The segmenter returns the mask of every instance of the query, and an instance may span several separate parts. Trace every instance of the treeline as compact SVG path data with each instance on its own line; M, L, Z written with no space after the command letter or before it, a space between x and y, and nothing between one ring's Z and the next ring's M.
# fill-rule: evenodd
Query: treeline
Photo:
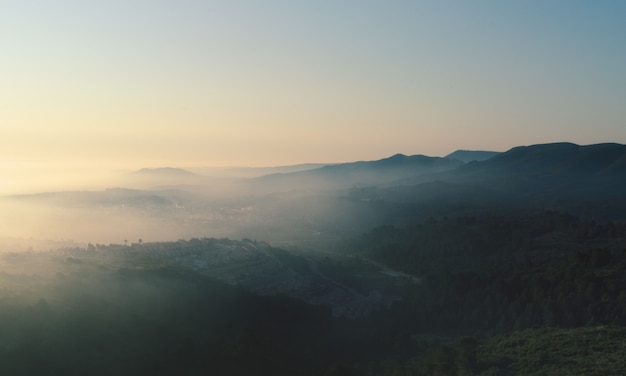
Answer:
M612 223L600 224L561 213L547 212L537 216L510 218L466 218L434 220L409 228L382 227L365 235L358 251L371 258L422 277L422 283L417 286L408 284L399 288L404 300L394 303L391 312L394 321L413 333L435 332L450 335L471 335L481 337L520 329L538 327L575 327L601 324L626 325L626 225Z
M435 346L418 356L393 367L381 375L388 376L482 376L515 375L537 376L550 375L587 376L624 375L626 370L626 345L624 339L626 328L611 326L591 326L572 329L548 328L527 329L485 339L479 342L469 337L463 337L445 344Z
M583 219L567 214L549 211L540 214L525 216L491 216L430 219L422 223L407 227L385 226L378 227L367 233L352 247L355 253L361 254L410 273L418 275L424 275L432 273L480 270L488 268L501 269L510 268L527 269L529 265L549 262L566 258L578 251L587 250L591 247L606 246L625 246L626 223L598 223L590 219Z
M464 334L482 336L507 332L513 330L537 327L574 327L603 324L626 325L626 253L612 254L606 249L595 249L588 252L580 252L563 261L516 271L491 269L479 272L444 272L430 275L408 298L394 304L392 312L411 332L426 332L433 331L451 335Z

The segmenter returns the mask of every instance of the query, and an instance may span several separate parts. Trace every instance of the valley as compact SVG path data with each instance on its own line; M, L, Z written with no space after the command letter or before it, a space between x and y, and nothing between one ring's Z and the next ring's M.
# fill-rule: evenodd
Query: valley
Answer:
M582 146L563 143L514 148L504 153L456 153L462 158L480 158L464 162L454 159L396 155L379 161L305 167L262 176L209 178L175 169L142 170L142 184L148 174L151 186L138 186L133 177L125 188L5 196L2 201L11 214L4 222L31 231L0 239L0 303L5 309L0 317L0 371L23 370L25 359L37 359L28 375L49 367L63 373L84 372L89 363L73 362L74 356L108 362L101 374L163 373L182 368L188 374L207 369L226 375L237 375L265 369L260 374L452 375L536 374L545 374L552 363L529 350L529 358L512 358L508 349L510 339L529 336L529 330L544 328L547 336L573 336L607 327L609 337L626 326L626 235L625 146L616 144ZM621 372L620 363L600 368L609 374ZM545 351L564 360L569 356L548 347ZM576 342L566 341L572 352L581 352ZM132 361L122 361L128 352L135 354ZM107 339L97 344L89 340L99 336ZM591 361L581 353L585 369ZM613 359L612 349L601 359Z

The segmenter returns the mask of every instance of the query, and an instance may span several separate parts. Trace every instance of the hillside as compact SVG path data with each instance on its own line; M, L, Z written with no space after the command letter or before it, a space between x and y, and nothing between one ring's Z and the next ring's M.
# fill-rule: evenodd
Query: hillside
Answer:
M372 161L363 161L330 165L314 169L292 173L267 175L250 181L250 188L264 192L273 191L304 190L329 190L344 189L359 186L375 186L392 184L398 180L409 178L419 178L433 173L450 170L457 167L463 163L453 159L417 155L409 156L397 154L388 158Z
M518 174L539 176L590 175L600 175L618 173L626 173L626 145L608 143L582 146L570 143L554 143L515 147L481 163L476 163L466 166L462 170L467 173L489 172L494 173Z
M478 375L509 374L537 376L543 375L588 376L621 375L626 372L626 346L623 339L626 335L626 328L611 326L591 326L582 328L568 329L547 328L539 329L530 329L492 338L484 342L477 350L477 360L483 371Z
M571 329L547 328L527 329L492 338L479 342L469 337L460 338L449 344L439 345L423 356L415 358L385 375L405 375L418 376L441 375L465 375L486 376L509 375L546 376L590 376L623 375L626 371L626 348L623 339L626 334L626 328L611 326L591 326Z
M474 161L483 161L491 158L501 153L500 152L488 151L461 150L458 150L445 156L445 158L450 158L458 160L464 163L468 163Z
M397 214L402 221L410 220L411 213L421 213L418 217L422 219L432 216L442 216L475 215L498 212L502 214L520 212L530 213L538 210L551 209L569 211L576 214L614 220L626 219L626 192L623 188L626 184L626 145L614 144L604 144L581 146L569 143L549 144L517 147L486 160L470 162L451 170L429 175L426 182L423 177L406 179L391 187L382 187L370 190L365 198L387 204L391 216ZM401 202L404 208L411 206L410 213L398 207L394 209Z

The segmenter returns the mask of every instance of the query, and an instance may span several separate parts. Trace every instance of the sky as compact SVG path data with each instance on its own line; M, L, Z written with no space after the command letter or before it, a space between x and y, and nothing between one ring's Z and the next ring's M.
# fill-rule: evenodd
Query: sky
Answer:
M626 143L626 1L569 0L535 1L425 1L323 0L316 1L162 0L40 0L26 1L0 0L0 168L18 170L25 165L117 166L123 168L170 166L264 166L380 159L397 153L442 156L459 149L504 151L514 146L560 141L588 144L603 142Z

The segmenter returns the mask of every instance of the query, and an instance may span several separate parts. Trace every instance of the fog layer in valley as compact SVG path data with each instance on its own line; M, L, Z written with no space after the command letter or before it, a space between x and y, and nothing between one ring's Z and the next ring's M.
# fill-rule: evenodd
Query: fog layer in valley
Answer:
M412 224L433 217L522 212L550 209L563 210L600 219L619 219L626 202L623 190L626 154L625 145L605 144L582 146L566 143L558 143L515 148L505 153L458 151L445 158L397 155L377 161L365 161L324 166L308 165L253 169L215 169L149 168L101 173L97 168L43 169L41 164L22 169L4 165L6 179L0 204L5 214L1 220L0 237L13 237L99 243L125 243L137 241L160 241L206 237L250 238L273 242L305 243L346 239L382 224Z

